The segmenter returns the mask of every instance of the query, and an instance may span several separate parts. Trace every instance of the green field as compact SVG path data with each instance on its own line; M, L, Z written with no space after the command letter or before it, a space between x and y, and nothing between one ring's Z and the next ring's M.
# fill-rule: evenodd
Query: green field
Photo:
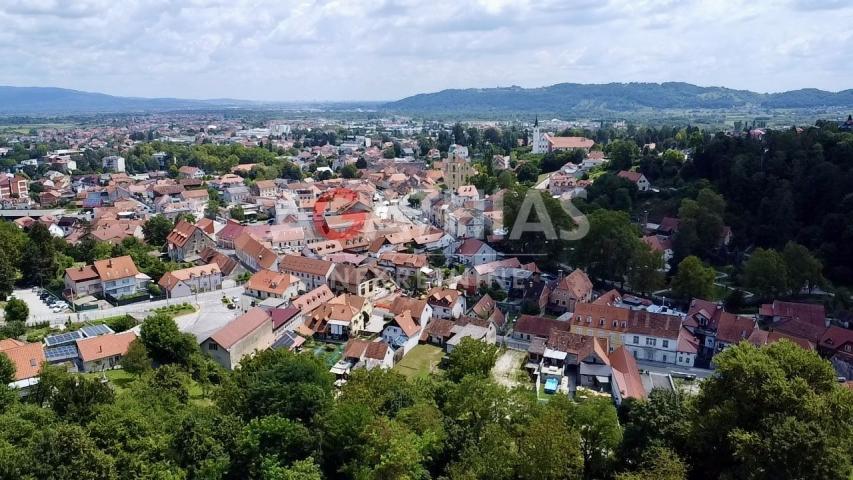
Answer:
M443 349L432 345L422 344L415 347L399 362L392 369L408 378L417 378L426 376L433 372L440 371L438 365L443 357L444 353Z

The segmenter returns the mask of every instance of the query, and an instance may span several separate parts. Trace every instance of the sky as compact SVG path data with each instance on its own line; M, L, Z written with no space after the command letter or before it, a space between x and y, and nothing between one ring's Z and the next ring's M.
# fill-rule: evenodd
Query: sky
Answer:
M767 92L813 87L834 91L853 88L853 0L328 0L0 0L0 85L63 87L125 96L305 101L328 100L388 100L450 88L480 88L514 85L536 87L565 82L587 83L683 81L705 86L721 86Z

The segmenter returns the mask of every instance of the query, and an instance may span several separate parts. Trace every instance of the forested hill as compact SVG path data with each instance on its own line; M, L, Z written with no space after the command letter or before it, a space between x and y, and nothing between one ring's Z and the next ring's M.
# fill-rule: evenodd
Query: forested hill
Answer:
M805 89L769 94L763 94L745 90L737 90L721 87L702 87L686 83L669 82L665 83L625 83L591 84L564 83L538 88L507 87L478 89L453 89L432 93L416 95L386 104L385 108L393 111L427 113L479 112L558 113L634 112L649 109L731 109L754 108L793 109L836 107L853 107L853 88L836 93L814 89Z

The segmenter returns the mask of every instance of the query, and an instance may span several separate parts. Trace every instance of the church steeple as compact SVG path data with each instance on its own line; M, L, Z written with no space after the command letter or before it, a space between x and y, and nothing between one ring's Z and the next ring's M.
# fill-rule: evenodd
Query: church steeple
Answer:
M535 116L534 127L538 127L539 123L538 125L538 114Z

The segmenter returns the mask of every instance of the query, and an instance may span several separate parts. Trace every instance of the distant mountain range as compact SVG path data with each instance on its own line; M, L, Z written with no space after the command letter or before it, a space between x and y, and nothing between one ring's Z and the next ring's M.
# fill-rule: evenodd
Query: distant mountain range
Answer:
M735 110L758 109L809 109L835 107L853 107L853 88L836 93L814 89L805 89L769 94L718 87L702 87L686 83L670 82L666 83L625 83L591 84L564 83L538 88L507 87L475 89L452 89L426 94L419 94L386 104L385 108L393 111L419 113L489 112L550 113L569 113L578 114L612 112L634 112L657 109L676 110L713 109Z
M0 86L0 115L30 115L120 113L184 110L260 109L337 110L376 109L409 114L499 114L503 113L542 114L568 114L581 115L615 113L629 113L660 110L739 110L746 111L784 109L810 110L828 108L853 108L853 89L836 92L807 89L768 94L718 87L702 87L686 83L669 82L665 83L629 83L585 84L565 83L539 88L506 87L477 89L454 89L416 95L383 104L376 102L322 102L308 103L286 102L267 102L227 99L193 100L188 99L123 97L51 87L22 87Z
M215 99L201 100L170 98L156 98L124 97L52 87L22 87L0 86L0 115L53 115L76 114L152 112L183 110L217 110L241 108L248 109L324 110L375 109L380 102L267 102L232 99Z

